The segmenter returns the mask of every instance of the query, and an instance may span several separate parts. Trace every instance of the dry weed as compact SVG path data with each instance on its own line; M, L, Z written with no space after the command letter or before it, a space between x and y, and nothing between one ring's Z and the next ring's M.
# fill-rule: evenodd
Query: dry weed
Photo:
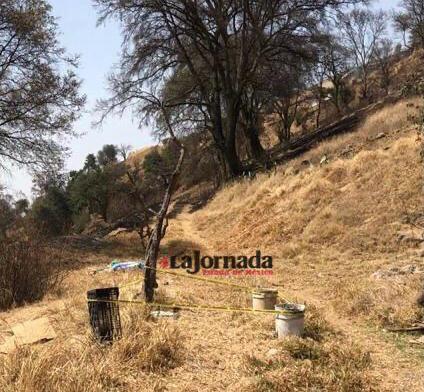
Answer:
M368 280L341 285L336 289L337 295L335 302L338 310L343 314L358 317L363 317L376 323L382 326L407 326L424 319L424 309L417 304L417 298L421 288L421 281L416 278L407 278L408 280L391 279L386 281L382 281Z
M260 359L254 356L246 356L243 365L244 374L248 377L242 390L256 392L272 392L305 391L354 392L373 391L377 390L375 383L369 373L371 362L370 354L350 342L345 342L340 339L320 343L308 338L304 339L296 337L290 337L281 342L277 349L277 355L270 359Z
M94 340L86 327L87 319L84 327L80 326L80 335L69 335L71 328L51 342L42 346L26 347L20 348L10 355L0 358L0 390L5 391L34 392L60 391L73 392L98 391L114 391L119 390L132 391L149 390L156 391L163 390L162 373L179 365L183 355L183 343L178 330L172 322L159 322L147 321L148 309L128 308L123 315L123 338L112 345L101 345ZM60 325L75 321L75 316L59 321ZM72 330L78 330L78 324Z

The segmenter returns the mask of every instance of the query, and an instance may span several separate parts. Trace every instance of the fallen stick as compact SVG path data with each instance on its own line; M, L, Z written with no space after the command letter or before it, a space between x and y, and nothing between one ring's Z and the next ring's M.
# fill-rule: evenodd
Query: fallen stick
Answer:
M413 327L399 328L387 328L388 331L393 332L408 332L419 331L423 330L424 332L424 324Z

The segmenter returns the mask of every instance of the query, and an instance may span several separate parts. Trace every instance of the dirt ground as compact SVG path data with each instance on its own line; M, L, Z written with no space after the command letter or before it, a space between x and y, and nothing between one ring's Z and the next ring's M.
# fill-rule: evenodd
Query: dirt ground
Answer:
M424 391L424 345L410 343L418 335L390 332L389 327L410 325L424 318L423 311L415 301L423 286L424 259L417 246L406 242L408 235L398 235L409 226L404 222L413 213L423 213L422 172L415 128L406 123L408 101L375 114L358 132L322 144L300 159L272 173L265 173L252 181L242 180L223 188L205 207L194 212L187 206L171 220L162 249L163 255L189 254L198 249L203 255L254 254L256 248L273 255L273 276L211 277L249 287L261 286L278 288L280 296L307 305L305 338L279 340L274 335L274 316L248 313L181 310L179 317L151 321L148 308L139 304L121 304L124 338L110 347L99 346L91 339L85 294L88 289L122 285L142 277L141 272L91 273L115 259L136 259L141 252L136 245L137 237L123 234L105 248L86 252L81 258L81 267L69 273L60 289L38 303L0 313L0 336L5 337L13 324L45 316L49 317L59 337L47 343L21 348L11 355L0 355L0 390L33 392L46 391L263 391ZM157 302L240 307L251 307L250 293L230 287L160 273ZM137 299L141 288L140 284L121 289L121 299ZM326 164L320 164L324 154Z
M155 390L184 391L287 390L274 387L257 386L257 375L246 369L246 358L269 360L270 353L281 348L281 342L274 336L274 320L272 315L193 311L181 311L179 319L167 319L160 322L177 328L183 352L179 365L164 372L150 373L148 386ZM388 332L372 325L363 320L341 314L333 305L326 279L316 280L316 274L307 275L304 268L299 268L299 274L296 279L287 277L293 275L293 265L289 265L282 259L277 257L274 262L274 275L270 277L248 277L231 279L235 283L251 286L263 285L277 287L282 293L305 303L323 318L336 333L332 340L342 347L359 347L370 355L372 366L366 370L367 376L372 380L373 390L384 391L424 391L424 349L407 343L410 337ZM92 269L104 265L107 258L102 258L101 262L92 264L70 274L60 299L50 298L36 304L1 314L1 329L6 330L8 325L48 315L60 337L68 344L71 338L76 339L89 333L86 306L83 295L87 289L109 285L118 285L134 280L137 273L99 273L91 276ZM159 280L159 301L172 302L175 298L181 303L242 306L250 306L250 295L227 287L161 274ZM214 254L220 251L212 250L208 241L196 228L193 214L183 210L170 224L166 246L169 253L199 249L204 254ZM121 298L133 299L138 290L138 286L121 290ZM297 385L294 390L310 390L306 381ZM121 308L121 312L133 311L138 312L136 305L127 305L133 309ZM53 341L43 345L46 349L57 344ZM328 390L349 390L344 387L337 389L329 386ZM330 268L336 273L344 267L338 264L338 269ZM131 334L130 330L126 329L124 320L124 334ZM32 390L27 384L20 390Z

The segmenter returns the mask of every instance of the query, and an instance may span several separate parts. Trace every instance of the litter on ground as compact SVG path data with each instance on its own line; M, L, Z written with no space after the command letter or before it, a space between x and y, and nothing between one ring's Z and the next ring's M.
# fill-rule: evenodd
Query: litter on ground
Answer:
M43 317L19 323L12 326L8 332L8 336L4 338L3 342L0 345L0 353L10 353L17 347L30 344L43 343L56 338L56 333L47 317Z
M99 272L111 272L122 271L126 270L139 269L144 270L145 266L145 260L127 261L113 260L108 266L103 268L94 270L89 273L95 274Z

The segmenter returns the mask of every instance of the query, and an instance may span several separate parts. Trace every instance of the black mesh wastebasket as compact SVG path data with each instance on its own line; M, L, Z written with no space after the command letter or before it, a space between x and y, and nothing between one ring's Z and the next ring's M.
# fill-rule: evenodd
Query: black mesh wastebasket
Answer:
M122 337L121 320L120 322L119 304L116 302L106 302L109 301L116 301L119 297L119 287L112 287L110 288L103 288L91 290L87 292L88 306L91 326L94 334L101 342L111 342Z

